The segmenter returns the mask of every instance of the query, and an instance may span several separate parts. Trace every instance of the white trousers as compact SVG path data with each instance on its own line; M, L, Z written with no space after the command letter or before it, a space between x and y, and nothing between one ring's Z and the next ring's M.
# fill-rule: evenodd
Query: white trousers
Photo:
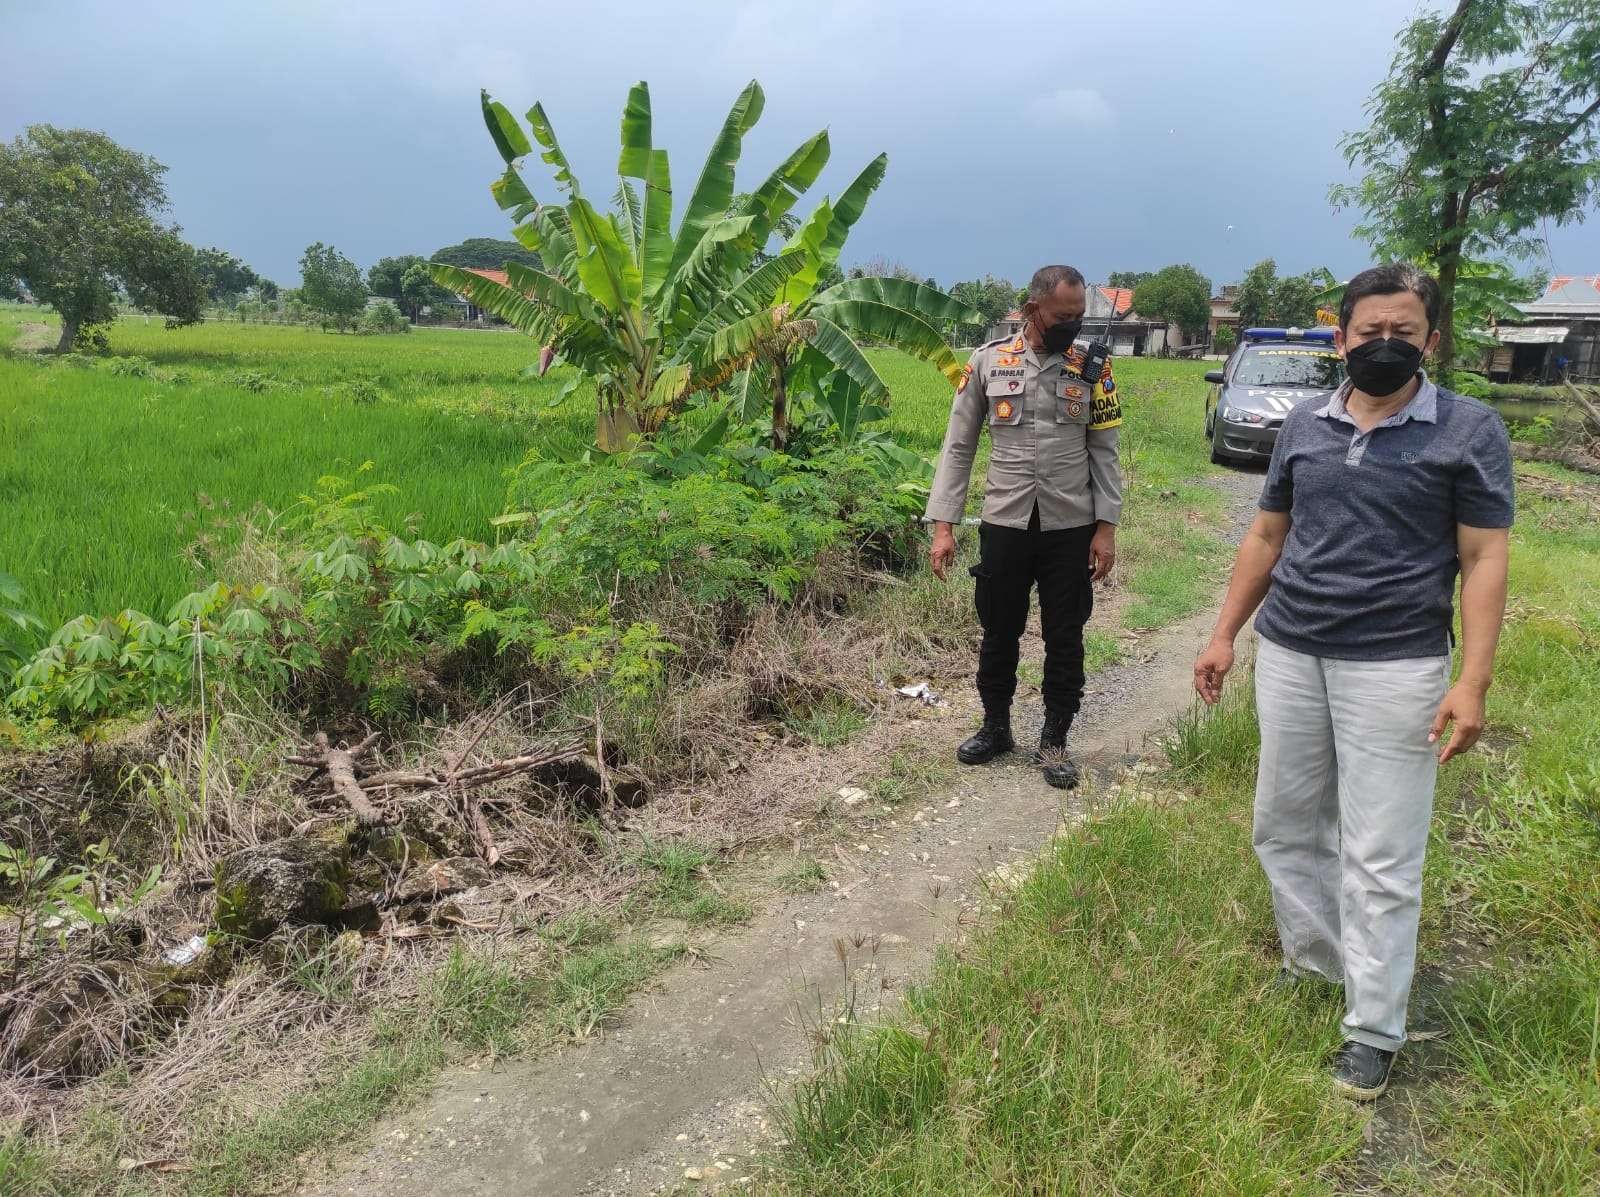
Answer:
M1436 746L1428 743L1429 729L1450 680L1449 656L1386 661L1355 661L1313 657L1261 639L1256 661L1256 694L1261 746L1254 815L1254 847L1269 880L1285 964L1293 972L1313 972L1346 988L1345 1038L1396 1051L1406 1039L1406 1011L1415 963L1423 868L1437 769Z

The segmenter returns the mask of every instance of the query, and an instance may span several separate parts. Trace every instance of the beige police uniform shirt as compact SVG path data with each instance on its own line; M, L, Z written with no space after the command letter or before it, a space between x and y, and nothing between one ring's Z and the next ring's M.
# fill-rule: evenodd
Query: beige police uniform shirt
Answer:
M956 393L926 513L930 520L956 524L963 518L972 466L983 426L989 426L991 455L981 519L1002 526L1026 530L1037 504L1042 531L1074 528L1100 521L1120 523L1122 487L1118 456L1121 409L1109 359L1099 381L1083 377L1085 344L1078 341L1065 354L1035 353L1022 334L988 343L974 351Z

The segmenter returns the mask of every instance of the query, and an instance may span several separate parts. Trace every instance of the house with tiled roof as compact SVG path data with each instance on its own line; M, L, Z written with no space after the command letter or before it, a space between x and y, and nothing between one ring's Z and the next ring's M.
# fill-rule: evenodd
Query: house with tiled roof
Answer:
M1558 275L1551 278L1544 295L1530 303L1517 305L1522 317L1514 321L1502 321L1492 330L1497 345L1488 357L1487 372L1496 380L1546 382L1563 380L1600 384L1600 275Z

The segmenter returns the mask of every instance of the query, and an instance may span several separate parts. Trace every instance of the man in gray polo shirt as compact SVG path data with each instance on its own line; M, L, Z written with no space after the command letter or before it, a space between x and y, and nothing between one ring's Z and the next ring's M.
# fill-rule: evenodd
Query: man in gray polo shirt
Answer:
M1439 291L1435 280L1412 265L1392 264L1363 271L1346 286L1335 340L1350 376L1332 398L1295 407L1281 428L1254 522L1241 546L1214 636L1195 664L1195 686L1206 703L1215 703L1234 660L1234 640L1259 605L1256 685L1261 744L1253 839L1272 891L1286 979L1315 974L1346 989L1345 1040L1333 1065L1335 1084L1351 1096L1371 1100L1385 1091L1395 1053L1404 1041L1421 901L1421 877L1438 765L1477 742L1505 603L1513 489L1508 433L1493 409L1435 385L1419 367L1438 340ZM1461 672L1451 686L1452 602L1457 573L1461 576Z

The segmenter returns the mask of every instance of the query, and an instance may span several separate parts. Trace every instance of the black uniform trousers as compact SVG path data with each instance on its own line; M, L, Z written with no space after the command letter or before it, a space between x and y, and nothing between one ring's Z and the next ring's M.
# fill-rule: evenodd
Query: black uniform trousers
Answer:
M1095 525L1043 532L1036 507L1026 531L984 522L980 527L980 560L970 571L975 580L976 609L983 633L976 684L987 716L1006 716L1016 690L1020 639L1026 627L1032 591L1038 585L1045 655L1042 692L1047 713L1069 723L1079 710L1085 687L1084 627L1092 612L1093 593L1088 552Z

